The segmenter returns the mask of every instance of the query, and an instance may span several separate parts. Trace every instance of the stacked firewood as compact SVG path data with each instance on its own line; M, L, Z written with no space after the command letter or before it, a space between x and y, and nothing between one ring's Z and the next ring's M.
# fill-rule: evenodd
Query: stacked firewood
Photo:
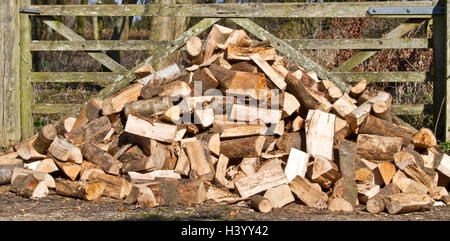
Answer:
M172 204L199 204L208 199L230 203L245 201L260 212L268 212L274 208L280 208L292 202L298 202L311 207L336 211L353 211L358 204L365 205L371 214L387 210L390 214L431 209L437 201L448 204L449 198L446 188L450 175L450 157L436 150L437 140L430 129L416 130L403 124L391 112L392 95L383 91L372 93L366 88L368 83L363 80L352 87L349 93L342 92L333 81L318 79L314 72L293 65L288 69L284 60L267 41L253 42L243 30L235 30L215 24L204 43L197 37L190 38L186 46L186 68L174 64L156 72L147 64L135 71L136 82L104 100L92 99L76 116L65 119L56 125L49 124L30 140L17 144L11 152L0 157L0 184L10 184L10 191L32 199L45 197L51 188L58 194L93 201L105 195L128 203L151 207Z

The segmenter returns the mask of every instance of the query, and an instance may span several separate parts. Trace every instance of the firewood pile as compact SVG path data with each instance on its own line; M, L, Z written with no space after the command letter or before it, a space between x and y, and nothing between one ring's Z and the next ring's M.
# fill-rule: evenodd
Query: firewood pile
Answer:
M260 212L267 212L294 202L321 209L336 211L353 211L357 205L366 205L368 212L375 213L384 211L391 214L427 210L437 204L446 205L450 202L447 190L450 174L450 157L436 150L437 141L431 130L423 128L419 131L407 126L391 113L392 98L389 93L381 91L374 93L369 91L365 79L354 85L349 93L345 93L331 80L319 80L314 72L300 67L286 67L285 58L279 55L267 41L253 42L243 30L235 30L215 24L204 42L196 36L188 40L186 47L186 66L171 65L156 72L147 64L135 71L136 81L105 100L92 99L77 115L43 127L38 134L29 140L15 145L13 149L0 157L0 184L10 184L10 191L31 199L44 197L50 193L88 200L97 200L102 196L112 197L123 202L144 207L175 204L189 205L202 203L208 200L227 203L246 202Z

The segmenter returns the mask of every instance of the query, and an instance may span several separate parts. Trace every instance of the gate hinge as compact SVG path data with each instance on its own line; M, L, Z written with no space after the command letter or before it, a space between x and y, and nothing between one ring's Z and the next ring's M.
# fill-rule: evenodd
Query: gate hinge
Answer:
M385 6L383 7L370 7L368 11L369 15L434 15L445 14L446 10L444 6L434 6L436 7L429 6L431 7L425 6L412 6L408 7L396 6L387 7Z
M19 13L35 14L40 14L40 10L36 9L24 9L20 8L19 11Z

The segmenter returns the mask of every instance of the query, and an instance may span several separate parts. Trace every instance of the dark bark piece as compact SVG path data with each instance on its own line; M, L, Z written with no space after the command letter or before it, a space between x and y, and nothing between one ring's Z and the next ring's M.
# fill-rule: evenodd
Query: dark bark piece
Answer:
M38 135L36 140L33 142L33 146L37 152L38 152L42 154L46 154L49 147L52 142L55 138L57 134L56 128L51 124L50 124L41 128Z
M83 156L89 161L97 165L101 168L107 173L109 173L115 175L119 174L120 168L121 168L123 164L106 152L101 149L95 145L90 143L87 143L83 146L82 150Z
M359 134L372 134L382 136L397 137L401 137L403 140L403 145L406 146L412 142L413 137L413 133L403 128L384 120L371 115L369 115L361 125L359 129Z

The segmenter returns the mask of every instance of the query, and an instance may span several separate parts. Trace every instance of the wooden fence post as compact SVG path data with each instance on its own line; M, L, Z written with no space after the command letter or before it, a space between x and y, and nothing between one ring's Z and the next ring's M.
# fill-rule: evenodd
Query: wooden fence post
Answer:
M449 47L447 42L449 31L447 28L448 22L448 5L447 7L445 15L433 15L433 70L432 74L433 78L433 95L434 111L433 109L435 124L435 133L438 139L442 141L449 141L450 137L448 129L449 127L450 117L448 99L450 95L448 80L449 69L447 57L449 53ZM445 0L433 0L433 3L437 6L446 6L449 2Z
M33 125L32 108L31 110L32 102L32 86L31 81L32 61L32 57L30 49L31 35L31 27L29 15L24 13L20 15L20 84L20 88L21 126L22 139L27 139L33 135ZM24 9L31 7L30 0L20 0L20 7Z
M0 4L0 83L0 147L6 147L13 141L17 141L21 139L20 124L20 84L19 61L19 0L12 0L8 1L1 1Z

